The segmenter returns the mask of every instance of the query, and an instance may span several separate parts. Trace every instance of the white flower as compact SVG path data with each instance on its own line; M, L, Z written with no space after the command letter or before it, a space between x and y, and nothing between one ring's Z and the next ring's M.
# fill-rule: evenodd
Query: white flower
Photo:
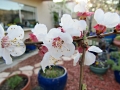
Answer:
M68 61L73 60L73 66L76 66L77 62L78 62L81 55L78 51L79 50L75 50L74 54L69 57L64 57L66 56L60 57L63 59L61 60Z
M65 33L61 32L61 30L57 28L52 28L54 29L51 29L45 37L43 41L44 45L47 47L49 52L50 52L51 56L55 57L53 58L58 58L64 55L65 56L69 56L73 54L75 50L75 47L73 43L72 44L73 40L72 37L67 33Z
M47 33L47 29L46 25L43 24L39 24L37 23L32 31L35 36L37 37L38 41L43 41L43 39Z
M87 10L87 0L79 0L80 4L79 2L74 8L74 12L86 12Z
M5 37L4 33L5 35L4 30L0 24L0 57L1 55L4 59L6 63L7 64L11 64L12 62L12 57L11 59L10 54L13 56L19 56L23 54L25 52L26 48L22 40L24 37L24 31L21 27L16 25L12 25L7 29L7 33L8 33Z
M86 30L87 25L85 21L83 20L72 19L72 17L68 14L64 14L61 19L61 23L60 24L66 33L68 33L72 36L76 36L80 37L81 36L81 32L84 30Z
M112 28L118 25L120 18L119 20L119 15L116 13L112 13L110 12L104 13L102 9L97 9L94 14L94 18L97 22L99 24L106 26L108 28Z
M93 46L92 46L87 49L89 50L85 52L85 59L84 64L86 65L90 65L94 63L96 59L96 57L92 52L99 53L103 52L102 51L99 47ZM90 52L90 51L91 51L91 52Z
M50 60L53 58L50 56L50 52L49 52L45 53L45 54L41 62L40 63L41 66L44 73L45 73L45 69L47 66L54 65L54 61Z

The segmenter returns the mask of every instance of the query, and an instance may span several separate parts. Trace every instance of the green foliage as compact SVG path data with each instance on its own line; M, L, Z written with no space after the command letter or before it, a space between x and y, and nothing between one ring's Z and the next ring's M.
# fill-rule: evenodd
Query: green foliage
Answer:
M107 63L112 66L112 70L115 70L120 71L120 52L113 52L109 54L113 57L111 58L113 58L117 60L116 62L112 60L108 59L110 60L107 60Z
M53 14L54 24L60 23L59 22L59 14L58 13L54 11Z
M47 78L55 78L60 76L64 74L64 70L57 67L53 67L55 66L48 68L46 68L45 73L43 72L41 72L42 76L46 77Z
M116 40L120 40L120 36L116 36L115 40L116 38Z
M120 59L120 52L116 51L117 52L111 52L110 55L111 58Z
M17 75L14 76L7 80L8 85L10 89L13 89L23 81L22 77L21 77Z
M114 61L109 59L108 61L107 59L107 63L110 65L114 65Z

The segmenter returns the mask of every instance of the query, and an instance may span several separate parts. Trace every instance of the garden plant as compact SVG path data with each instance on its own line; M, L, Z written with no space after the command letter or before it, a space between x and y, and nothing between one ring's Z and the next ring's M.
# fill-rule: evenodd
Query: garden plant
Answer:
M40 63L43 73L52 73L46 71L46 67L49 67L51 70L51 65L55 66L56 63L61 60L65 61L66 59L63 57L69 57L72 61L73 59L73 66L77 66L76 65L79 61L80 69L80 73L79 90L84 90L86 85L82 83L84 82L83 81L84 65L92 65L96 60L96 56L100 53L102 53L102 51L99 47L95 46L88 46L88 40L94 38L100 39L104 36L110 35L113 34L120 33L119 30L114 31L109 33L103 34L106 30L108 28L113 28L117 26L120 22L120 18L118 14L116 13L106 12L105 14L104 11L102 9L98 9L94 12L88 12L87 7L87 0L80 0L80 3L77 3L75 7L74 6L74 10L79 16L79 20L75 19L71 19L73 18L68 14L63 14L62 18L61 16L60 26L62 27L57 28L53 28L48 31L46 25L37 23L32 31L32 34L30 34L30 37L33 42L25 42L26 46L28 44L34 44L38 46L40 56L41 55L43 55L43 58L41 62ZM3 53L0 52L0 55L1 57L2 55L6 62L6 64L11 64L12 62L12 58L11 60L10 54L13 56L18 56L24 53L25 51L25 47L21 39L23 39L24 35L24 32L21 27L16 25L13 25L9 27L7 31L8 33L5 37L4 35L4 31L2 27L0 27L0 34L1 45L0 49L2 52ZM95 36L87 36L87 27L86 18L89 16L93 15L94 13L94 19L95 19L97 23L94 27L96 34ZM77 50L78 47L81 48L81 51ZM76 42L77 44L78 45L74 45L73 42ZM110 21L113 20L114 18L114 21ZM17 35L16 33L17 31Z

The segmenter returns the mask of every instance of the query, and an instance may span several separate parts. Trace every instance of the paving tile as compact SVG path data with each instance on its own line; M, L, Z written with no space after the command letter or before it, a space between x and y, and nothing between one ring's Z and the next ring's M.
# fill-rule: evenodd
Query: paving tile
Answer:
M22 72L20 71L14 71L10 76L17 74L20 74Z
M22 71L22 74L25 74L29 76L32 76L33 72L34 71Z
M38 63L33 66L35 67L40 67L40 63Z
M40 69L41 68L37 68L35 69L34 70L34 74L36 74L37 75Z
M0 73L0 78L7 77L9 76L10 72L4 72Z
M19 68L19 70L24 71L34 70L32 69L35 67L28 65L30 66L26 66Z
M4 80L6 79L4 78L0 78L0 83Z

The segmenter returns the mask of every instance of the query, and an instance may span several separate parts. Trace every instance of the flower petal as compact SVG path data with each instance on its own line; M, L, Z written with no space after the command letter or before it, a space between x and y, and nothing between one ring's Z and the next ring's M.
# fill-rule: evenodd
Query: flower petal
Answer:
M72 57L68 57L62 56L61 58L63 59L61 60L68 61L72 60Z
M106 14L105 12L104 19L104 25L108 28L112 28L118 25L120 21L119 20L120 18L118 14L116 13L107 12ZM111 20L112 20L112 21L111 22Z
M73 55L75 51L75 47L73 43L72 44L68 44L64 43L61 50L62 55L69 57L69 56Z
M94 18L98 24L102 24L103 22L104 17L104 13L102 9L97 9L94 14Z
M39 41L43 41L43 39L47 33L47 29L46 25L42 24L39 24L37 23L34 28L35 29L32 29L33 34L36 35L36 36L38 40Z
M0 38L1 40L4 36L4 30L2 26L0 24Z
M6 35L11 39L9 40L14 40L15 38L18 39L23 39L24 37L24 30L19 26L15 25L11 25L7 30L8 34Z
M71 27L72 25L73 27L73 22L72 17L68 14L63 14L63 17L62 15L60 26L61 26L66 29L67 28Z
M10 56L10 52L8 50L4 48L2 54L3 57L6 63L7 64L11 64L12 62L12 58Z
M75 52L72 56L73 60L73 66L76 66L77 62L78 62L81 55L78 51L79 50L75 50Z
M6 48L10 53L12 56L19 56L23 54L24 54L25 50L26 50L26 46L24 45L23 41L20 40L18 41L14 43L13 42L11 46L10 44L10 46ZM18 45L18 43L19 43L19 44Z
M92 46L88 48L88 51L92 51L97 53L101 53L102 51L99 47L93 46Z
M34 28L33 30L32 28L32 32L36 35L41 34L47 34L47 29L46 25L42 24L39 24L37 23Z
M86 12L87 10L86 5L88 4L86 2L82 1L81 2L77 4L74 8L74 12Z
M70 34L66 33L60 33L60 38L66 43L67 43L71 44L73 41L72 36L71 38Z
M52 61L51 63L50 60L50 53L48 51L44 56L41 62L40 63L41 66L44 73L45 73L45 68L48 66L53 65Z
M75 26L74 27L80 31L86 30L87 25L85 20L76 20L74 19Z
M87 51L86 50L85 57L84 65L90 65L94 63L96 59L96 56L93 54Z

